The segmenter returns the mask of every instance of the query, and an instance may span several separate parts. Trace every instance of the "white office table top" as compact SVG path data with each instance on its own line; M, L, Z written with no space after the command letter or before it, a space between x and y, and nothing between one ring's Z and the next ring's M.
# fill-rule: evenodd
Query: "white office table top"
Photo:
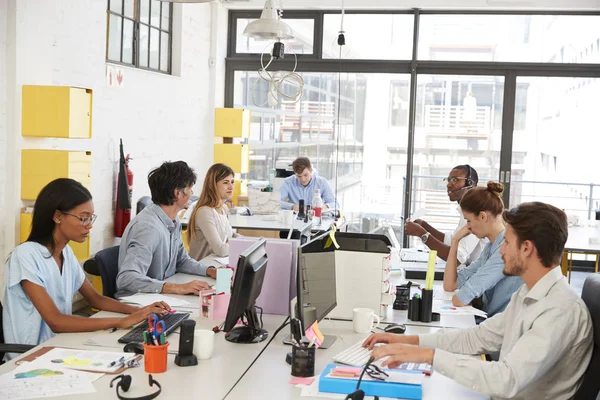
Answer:
M568 238L565 247L565 251L576 251L594 254L600 254L600 244L590 244L589 241L590 238L600 237L600 231L595 227L570 227L568 230Z
M283 344L282 340L288 332L284 329L275 339L225 400L280 399L292 400L296 399L301 400L319 399L323 397L302 397L300 388L288 383L292 377L290 373L291 367L285 360L286 354L291 351L291 347ZM331 321L325 320L320 323L322 333L339 336L336 341L328 350L318 349L316 355L315 376L319 376L327 364L333 363L332 357L343 350L369 335L353 333L352 322L346 321ZM472 399L477 400L489 399L485 396L460 385L438 373L434 373L431 377L427 378L423 386L423 400L455 399L466 400ZM421 334L432 333L439 328L409 326L406 334Z
M160 398L167 399L185 398L191 394L195 397L209 399L222 399L267 344L268 340L255 344L238 344L227 342L224 337L224 333L218 333L215 337L215 344L213 356L210 360L199 360L198 366L180 367L174 364L175 355L169 354L167 372L158 374L152 374L162 387ZM96 333L73 333L71 334L60 334L32 350L34 351L43 346L57 346L89 350L112 351L122 351L122 345L115 342L115 348L85 346L83 342ZM148 374L144 371L142 359L140 367L127 369L125 373L132 376L132 386L125 396L134 397L150 394L157 389L148 386ZM95 381L94 386L98 392L84 395L86 399L101 399L116 398L115 387L109 388L109 381L116 376L107 374ZM285 320L285 316L263 315L264 327L272 334L281 324ZM209 329L221 321L211 321L203 318L197 321L196 327ZM16 366L13 361L0 366L0 375L8 372ZM82 395L62 396L61 399L81 399ZM179 340L178 334L170 334L169 340ZM122 335L115 332L115 341Z
M274 230L278 231L291 229L289 225L283 223L274 216L276 215L255 215L251 216L237 215L238 214L229 216L230 223L233 228L240 229L267 230ZM312 225L312 222L303 222L302 220L294 219L293 226L295 230L303 231L310 226L312 231L329 230L334 220L327 218L323 218L321 225Z

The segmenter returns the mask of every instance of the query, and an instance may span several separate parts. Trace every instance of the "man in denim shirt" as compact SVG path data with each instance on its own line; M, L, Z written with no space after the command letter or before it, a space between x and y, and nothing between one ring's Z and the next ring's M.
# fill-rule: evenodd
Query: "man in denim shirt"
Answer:
M335 197L326 179L313 173L312 165L309 159L305 157L299 157L293 162L292 167L295 174L285 179L279 190L281 197L281 209L291 209L297 211L299 210L299 200L303 199L305 205L312 205L313 196L316 189L320 190L321 197L324 205L323 210L332 209L336 208L336 202Z
M121 297L125 295L140 292L186 294L198 294L200 290L211 288L206 281L196 280L183 284L165 282L166 279L178 272L215 277L217 270L191 258L183 246L181 224L177 215L182 210L187 208L189 200L193 193L192 188L196 181L196 174L184 161L166 162L149 173L148 182L151 192L153 204L143 209L130 223L124 232L120 246L117 281L117 296Z

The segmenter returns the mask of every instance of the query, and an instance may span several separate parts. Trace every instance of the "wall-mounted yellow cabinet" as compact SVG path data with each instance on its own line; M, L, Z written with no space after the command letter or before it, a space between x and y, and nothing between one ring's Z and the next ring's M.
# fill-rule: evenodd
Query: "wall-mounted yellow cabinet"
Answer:
M241 144L214 144L214 163L223 163L227 165L237 173L245 173L249 172L249 146Z
M248 138L250 135L250 129L251 111L242 109L230 108L216 108L215 112L214 137L239 138Z
M78 260L82 262L90 258L90 241L89 237L82 243L75 242L73 241L69 242L69 245L73 251ZM33 214L24 212L20 214L20 242L22 243L26 241L28 237L31 230L31 226Z
M91 175L92 159L91 152L75 151L41 150L22 150L21 175L21 198L24 200L35 200L43 187L50 182L58 178L70 178L78 181L91 191Z
M22 89L22 136L35 137L78 138L90 138L92 134L92 90L83 88L59 86L34 86L24 85Z

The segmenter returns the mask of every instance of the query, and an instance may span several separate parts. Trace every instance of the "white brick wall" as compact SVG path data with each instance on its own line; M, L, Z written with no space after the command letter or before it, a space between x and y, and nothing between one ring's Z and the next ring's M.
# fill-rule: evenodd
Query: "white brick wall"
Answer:
M124 88L108 87L105 80L106 19L106 0L6 0L0 2L0 146L0 236L0 256L3 261L17 239L18 226L12 225L24 203L20 199L20 151L24 148L90 149L93 153L92 192L98 218L91 235L92 253L115 242L113 235L114 192L118 157L118 140L123 138L126 153L130 153L133 159L130 166L134 173L133 200L148 194L147 173L165 160L184 160L198 171L200 183L206 170L212 163L212 124L215 96L207 90L216 73L208 67L211 37L210 26L211 4L176 5L174 24L180 24L181 40L174 35L174 42L179 42L178 58L174 61L179 76L170 76L125 67ZM38 139L21 137L21 88L23 84L80 86L93 89L93 138L89 140ZM15 26L15 35L8 35L9 46L15 46L13 76L3 70L7 38L6 14ZM6 12L6 3L17 12ZM7 79L17 84L6 88Z

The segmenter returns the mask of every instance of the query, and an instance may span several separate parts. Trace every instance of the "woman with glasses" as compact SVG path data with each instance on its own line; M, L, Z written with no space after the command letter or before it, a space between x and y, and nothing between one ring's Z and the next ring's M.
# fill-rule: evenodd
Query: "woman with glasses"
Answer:
M224 203L232 198L234 187L234 171L226 165L218 163L210 167L205 178L201 195L191 214L188 225L188 240L190 248L189 254L193 259L200 260L211 254L221 257L229 256L229 240L238 235L233 230L228 219L228 208Z
M30 235L27 240L12 251L6 263L6 290L3 300L3 330L5 343L13 343L37 345L62 332L84 332L115 328L127 328L143 320L152 313L165 314L170 308L166 303L158 302L143 308L130 306L99 294L86 279L83 270L68 243L72 241L82 243L87 239L96 217L91 194L85 187L75 180L61 178L51 182L42 189L35 203ZM72 315L73 296L78 291L90 305L95 308L129 315L122 318L84 318ZM7 353L6 359L15 356Z
M461 199L460 204L466 223L452 238L451 246L445 268L443 284L444 290L452 292L457 290L452 299L453 306L464 306L472 303L479 306L490 317L504 310L514 292L520 288L523 282L519 276L504 276L504 261L499 251L504 239L505 226L502 217L504 206L501 196L503 189L503 184L490 181L486 187L478 187L470 189ZM486 238L490 241L484 248L480 256L469 266L459 271L458 250L461 239L472 234L481 239Z

